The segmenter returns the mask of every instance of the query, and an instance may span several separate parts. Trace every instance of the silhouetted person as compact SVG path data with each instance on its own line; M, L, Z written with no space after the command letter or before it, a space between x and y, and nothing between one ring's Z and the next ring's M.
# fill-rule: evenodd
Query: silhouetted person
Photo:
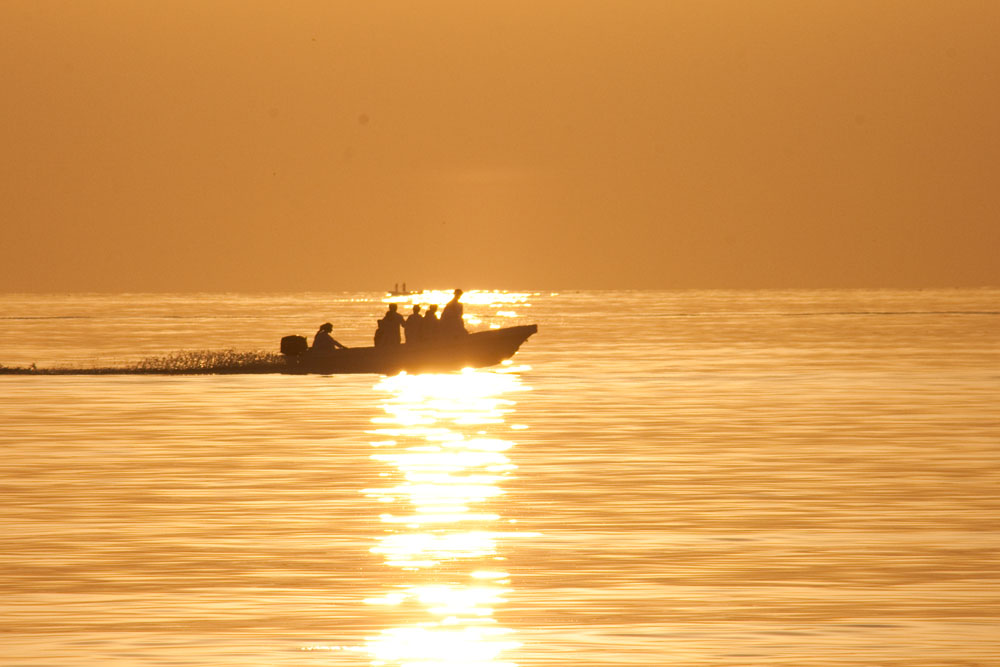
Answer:
M421 336L422 340L426 341L435 339L439 335L440 323L437 314L437 304L431 304L423 318Z
M404 324L404 318L397 311L397 304L391 303L384 317L379 321L378 328L375 335L375 342L376 346L387 345L398 345L401 341L400 329Z
M420 305L413 305L412 314L407 317L404 325L405 342L410 343L419 342L422 338L423 318L420 314Z
M316 352L325 353L334 351L336 349L348 349L344 345L334 339L331 335L333 325L328 322L321 325L314 338L311 349Z
M464 324L464 309L459 300L463 293L462 289L456 289L452 300L448 302L444 308L440 320L440 330L443 335L454 335L467 333Z

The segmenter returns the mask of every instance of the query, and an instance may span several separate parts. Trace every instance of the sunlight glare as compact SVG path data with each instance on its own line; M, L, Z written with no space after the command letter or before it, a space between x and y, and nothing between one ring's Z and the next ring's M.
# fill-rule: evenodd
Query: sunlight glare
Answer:
M513 534L488 529L502 518L492 510L504 493L501 484L516 468L507 455L514 443L497 436L510 430L501 426L515 404L506 395L525 389L517 372L465 371L459 373L418 375L401 374L381 380L375 388L385 393L384 414L372 420L375 425L372 459L392 471L385 487L366 488L362 492L388 510L379 517L388 532L370 551L381 556L385 565L412 574L411 584L366 600L369 605L397 608L408 614L415 608L423 612L425 621L394 625L368 641L367 649L375 665L513 667L513 663L499 661L500 652L519 646L505 637L510 631L495 626L492 610L503 601L510 574L491 569L486 563L503 558L497 553L499 542ZM420 581L421 573L439 572L432 581ZM470 566L463 574L461 565L467 561Z

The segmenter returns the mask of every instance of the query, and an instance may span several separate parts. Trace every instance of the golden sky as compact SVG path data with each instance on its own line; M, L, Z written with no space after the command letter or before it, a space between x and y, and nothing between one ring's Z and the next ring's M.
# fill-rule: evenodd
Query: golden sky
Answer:
M1000 285L1000 1L765 0L461 1L386 2L203 0L4 0L0 5L0 219L3 248L0 291L320 290L383 289L405 280L410 286L483 288L896 287Z

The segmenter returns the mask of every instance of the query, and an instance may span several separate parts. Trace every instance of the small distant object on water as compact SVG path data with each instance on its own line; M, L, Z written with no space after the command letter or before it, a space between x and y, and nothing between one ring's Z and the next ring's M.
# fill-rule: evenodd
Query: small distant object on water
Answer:
M394 288L389 293L390 296L406 296L414 294L420 293L419 290L415 290L411 291L407 290L406 282L402 282L402 289L400 289L400 284L398 283L394 284Z

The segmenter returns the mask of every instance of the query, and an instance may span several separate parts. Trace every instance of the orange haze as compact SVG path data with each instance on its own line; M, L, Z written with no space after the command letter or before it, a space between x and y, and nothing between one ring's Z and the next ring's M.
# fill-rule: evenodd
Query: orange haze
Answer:
M330 2L4 0L0 7L0 219L3 248L0 291L325 290L384 288L402 280L419 287L660 287L966 286L1000 285L1000 3L963 1L798 0Z

